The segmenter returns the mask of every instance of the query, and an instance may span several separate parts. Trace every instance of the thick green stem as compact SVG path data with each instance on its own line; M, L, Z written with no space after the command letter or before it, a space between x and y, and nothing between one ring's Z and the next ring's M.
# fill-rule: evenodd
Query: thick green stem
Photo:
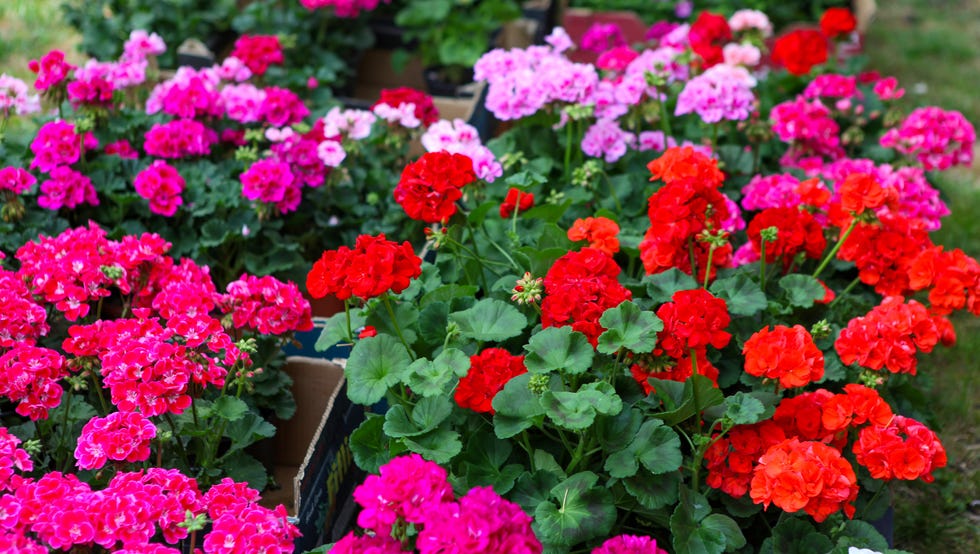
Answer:
M856 218L851 221L849 226L828 254L814 272L812 276L816 279L835 256L856 226L858 222Z
M178 448L178 453L185 467L190 471L191 467L188 456L183 444L180 439L180 437L173 419L169 412L164 412L164 418L170 428Z
M697 357L695 349L691 347L690 352L692 371L692 392L698 435L703 435L703 427L701 417L701 404L698 391L698 387L694 377L698 375ZM695 493L699 492L699 478L701 462L703 455L702 449L700 447L696 449L698 454L695 458L692 468L692 488ZM694 442L700 445L700 439Z
M564 166L563 177L566 182L570 182L571 146L572 148L572 129L571 127L573 122L570 118L565 124L566 134L566 142L564 156Z
M93 368L88 370L93 382L93 386L99 399L102 410L102 415L104 416L109 414L110 410L107 401L106 401L102 391L102 386L96 370L97 369Z
M760 242L760 287L763 292L765 291L766 287L766 240L762 239Z
M713 260L713 254L716 248L713 243L709 247L709 251L708 253L704 279L703 280L703 289L707 290L709 285L709 278Z

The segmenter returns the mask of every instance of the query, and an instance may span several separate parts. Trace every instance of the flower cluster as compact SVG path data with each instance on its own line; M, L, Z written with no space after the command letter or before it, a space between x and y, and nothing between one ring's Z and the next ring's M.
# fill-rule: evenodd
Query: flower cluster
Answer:
M912 111L899 127L890 130L881 137L880 142L882 146L895 149L904 154L913 155L925 170L943 170L955 165L971 165L973 158L973 145L976 139L976 135L973 125L958 112L943 110L937 107L924 107Z
M246 35L239 36L234 45L234 49L230 55L242 61L252 74L260 76L265 74L270 65L278 65L284 63L284 58L281 45L276 35Z
M777 325L771 330L767 327L753 334L743 345L743 353L745 357L745 370L748 374L766 379L777 380L782 388L801 387L820 380L824 374L824 357L822 351L816 346L810 333L800 325L789 326Z
M464 552L512 552L518 554L540 554L543 547L531 531L531 517L524 513L519 506L502 498L489 487L475 487L457 500L448 482L446 471L436 464L415 454L395 458L380 467L379 475L370 475L354 492L354 499L363 507L358 516L358 525L375 534L358 536L351 532L333 546L330 552L340 554L370 551L397 553L402 551L400 539L406 523L411 523L419 530L415 545L419 554L434 554L454 549Z
M445 222L457 212L456 201L462 197L462 188L476 180L472 161L468 156L443 151L425 153L417 160L405 167L394 191L394 198L405 210L409 217L429 223Z
M416 255L407 241L400 244L386 239L384 233L377 236L360 235L353 249L343 246L336 250L325 251L308 274L306 285L309 292L315 299L333 295L342 300L355 296L365 300L379 296L389 291L397 294L407 288L411 280L421 274L421 259Z
M157 160L137 175L134 181L134 186L137 193L149 201L150 212L165 216L173 216L183 203L182 193L186 185L185 181L175 168L163 160Z
M444 151L454 154L460 154L470 158L472 162L472 168L477 178L490 183L503 174L503 168L494 155L481 141L477 129L458 118L452 121L444 120L439 120L431 124L419 140L428 153Z
M527 372L523 356L515 356L500 348L488 348L470 357L470 368L466 375L460 379L454 394L455 401L460 406L477 412L493 414L492 400L508 381L516 376Z
M270 276L258 277L247 274L227 285L227 294L222 296L219 302L223 312L231 314L233 327L255 329L261 334L281 335L291 331L309 331L314 327L308 303L303 299L297 286L292 283L284 283Z
M135 463L146 460L150 454L150 441L156 437L156 426L142 414L137 412L114 412L103 418L95 417L85 424L78 439L78 444L74 454L79 468L86 469L99 469L109 460Z
M940 328L925 306L914 300L905 301L900 297L888 297L866 315L852 319L833 344L844 364L856 363L862 367L874 370L886 369L893 373L916 373L917 361L915 354L919 351L929 353L942 339Z

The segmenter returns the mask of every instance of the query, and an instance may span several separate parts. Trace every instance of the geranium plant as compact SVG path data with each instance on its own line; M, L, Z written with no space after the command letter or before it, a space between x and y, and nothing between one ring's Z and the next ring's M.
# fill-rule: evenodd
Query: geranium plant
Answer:
M946 211L925 171L967 162L976 136L969 122L939 109L883 118L888 102L901 94L894 80L829 73L813 77L796 99L756 94L766 78L724 58L724 40L714 63L697 51L696 25L673 32L659 48L642 52L612 51L593 66L564 60L567 37L558 30L544 47L490 53L477 65L477 77L489 81L488 107L519 125L495 143L504 173L489 184L464 153L432 150L405 167L393 196L410 217L427 223L425 250L414 254L408 236L360 236L354 246L325 251L306 277L313 296L335 295L347 308L329 320L318 346L349 345L348 394L358 404L383 406L350 437L356 463L372 473L399 456L414 453L443 466L456 493L486 485L533 517L532 529L546 552L590 552L615 535L640 534L675 553L792 551L796 543L822 551L887 550L886 542L871 525L888 507L890 480L931 479L948 461L937 435L907 409L905 390L913 386L917 355L956 341L948 315L961 309L977 314L980 264L957 249L948 251L929 238ZM391 552L424 548L425 522L395 510L395 545L384 528L362 525Z
M289 419L296 406L281 393L289 378L279 371L283 345L294 332L312 330L310 307L295 284L245 274L220 293L211 280L208 267L166 255L171 245L157 234L129 235L113 241L95 223L24 244L0 271L4 315L0 319L0 399L4 456L0 456L4 529L1 540L5 550L36 552L82 548L118 552L178 552L177 546L203 544L205 552L260 551L289 552L297 529L287 522L285 509L260 507L258 494L268 483L267 470L246 448L276 432L265 416Z

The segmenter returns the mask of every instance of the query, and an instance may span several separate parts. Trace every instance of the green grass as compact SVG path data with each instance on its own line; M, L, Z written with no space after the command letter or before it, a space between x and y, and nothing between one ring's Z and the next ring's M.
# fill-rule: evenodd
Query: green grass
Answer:
M929 400L935 411L937 430L948 452L950 466L936 473L936 484L902 483L895 486L896 528L896 546L913 552L980 553L980 510L974 504L980 497L980 415L978 396L980 392L980 320L967 314L952 318L958 334L958 344L950 349L939 348L920 362L919 370ZM980 80L980 0L890 0L878 3L878 13L867 38L866 51L870 58L870 67L898 78L908 91L903 105L907 108L919 105L933 105L961 111L976 127L980 122L980 97L975 86ZM972 256L980 257L980 157L978 151L978 162L973 169L957 169L935 177L934 181L942 192L952 212L932 239L950 248L960 248Z

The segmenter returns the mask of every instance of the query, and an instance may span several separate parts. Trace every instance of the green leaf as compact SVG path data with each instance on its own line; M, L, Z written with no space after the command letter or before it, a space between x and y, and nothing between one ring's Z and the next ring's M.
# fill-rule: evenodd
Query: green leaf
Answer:
M268 476L262 463L252 456L243 452L237 452L232 455L224 459L222 466L227 475L237 482L243 482L248 483L251 488L260 491L264 490L268 483Z
M543 542L561 545L574 545L595 538L608 536L616 519L616 508L613 502L611 493L603 487L596 487L597 475L591 472L581 472L570 477L552 488L550 497L559 503L547 502L539 504L534 512L536 532Z
M644 422L628 446L624 449L609 455L606 460L604 467L614 478L627 478L636 474L641 463L651 474L657 475L672 472L679 468L683 461L683 457L680 449L680 440L676 433L669 427L664 426L662 420L652 419Z
M510 500L518 504L526 513L534 513L539 505L550 503L550 490L565 478L556 473L540 469L534 472L524 472L518 479L509 497Z
M555 370L561 370L568 374L578 374L583 373L591 367L594 351L586 336L581 333L572 330L570 326L548 327L533 335L524 347L528 353L525 357L525 365L530 373L543 373Z
M418 359L408 367L407 372L406 383L413 392L424 397L438 396L446 394L449 383L456 377L466 376L470 366L470 359L460 350L453 348L446 348L434 360Z
M675 267L662 272L644 277L643 281L646 285L649 299L657 304L663 303L671 301L674 293L678 291L695 289L699 286L692 276L683 272Z
M452 401L447 397L430 397L422 398L412 409L410 414L403 405L396 405L389 408L385 415L385 422L382 429L386 435L396 438L403 437L412 437L424 434L436 428L452 413Z
M678 488L681 481L679 472L672 472L656 476L644 471L640 472L622 480L624 487L630 495L634 497L642 507L652 510L656 510L674 504L678 498Z
M792 517L782 518L773 530L772 543L772 551L781 554L825 554L833 548L833 544L829 538L819 532L808 522L800 518Z
M420 312L418 323L419 331L423 340L429 345L441 344L445 339L448 322L449 308L449 304L442 302L434 302L425 306Z
M767 298L757 283L744 274L740 273L732 277L715 281L708 289L715 295L725 300L729 311L732 315L751 316L765 309L768 305Z
M348 395L351 401L364 405L371 405L381 400L389 389L400 382L411 362L408 352L398 339L386 334L379 335L358 341L353 348L347 363L345 371L348 381Z
M886 551L889 546L886 539L882 536L874 526L866 521L858 520L849 520L845 521L843 531L837 536L838 546L865 548L880 552Z
M697 387L700 407L703 410L724 402L724 395L717 389L709 378L701 375L694 375L685 381L682 388L676 382L651 378L647 380L655 387L657 397L664 402L665 406L676 406L675 408L651 415L662 420L668 425L675 425L695 415L696 411L694 404L694 387Z
M470 489L474 486L492 486L498 494L507 494L514 486L517 479L524 471L524 466L516 463L507 464L513 447L509 441L501 440L482 432L473 434L462 454L463 460L462 464Z
M802 274L791 274L785 276L779 280L779 286L786 292L788 302L793 306L804 308L808 308L812 306L816 300L822 299L825 296L826 292L819 280L811 276Z
M502 439L511 437L532 426L536 417L546 414L545 410L538 395L530 391L528 387L531 373L525 373L512 378L494 397L492 403L495 413L493 421L496 436ZM553 383L561 381L556 375L552 378Z
M544 408L547 416L557 425L563 428L573 430L582 430L592 425L596 415L596 411L587 398L574 392L561 391L557 392L547 391L541 398L541 404Z
M720 554L725 551L726 543L726 534L718 529L701 527L700 522L710 514L711 507L702 495L681 488L680 501L670 519L670 530L675 554Z
M744 425L756 423L762 420L766 412L766 408L760 400L743 392L738 392L733 395L725 398L724 403L724 417L730 420L736 425Z
M657 333L663 329L663 323L653 312L643 311L633 302L626 301L604 311L598 322L607 329L598 338L597 350L602 353L613 354L623 349L638 353L644 353L651 352L656 344Z
M720 532L724 536L726 544L725 551L731 551L741 548L746 545L746 540L735 520L727 515L714 513L709 515L700 522L701 528Z
M212 409L214 414L228 421L236 421L249 411L248 405L240 399L233 396L225 396L218 398L213 404Z
M343 311L332 315L327 319L321 332L314 346L315 350L322 352L343 341L354 340L348 333L347 313ZM365 318L359 311L351 310L350 315L351 320L350 325L350 330L356 329L364 325Z
M462 444L459 433L445 425L426 434L415 437L402 439L407 447L414 452L418 453L427 459L439 464L448 464L462 449Z
M383 432L384 417L376 414L368 414L366 418L352 433L350 439L350 445L354 460L357 466L368 473L378 473L379 468L405 449L393 442Z
M593 407L598 414L610 416L614 416L621 412L623 405L622 401L611 384L604 381L599 381L582 385L575 394L579 395L586 399Z
M268 438L274 436L276 431L275 426L270 423L254 412L249 411L238 419L229 423L225 430L225 434L231 441L231 445L226 453L230 453L244 448L263 438Z
M603 450L607 452L614 452L626 448L637 433L644 419L641 411L633 408L622 409L616 416L607 416L603 415L596 418L596 435Z
M519 335L527 324L527 319L518 309L505 302L494 299L484 299L479 301L472 307L466 310L454 312L449 315L449 320L457 324L461 333L464 337L479 341L491 341L498 342Z

